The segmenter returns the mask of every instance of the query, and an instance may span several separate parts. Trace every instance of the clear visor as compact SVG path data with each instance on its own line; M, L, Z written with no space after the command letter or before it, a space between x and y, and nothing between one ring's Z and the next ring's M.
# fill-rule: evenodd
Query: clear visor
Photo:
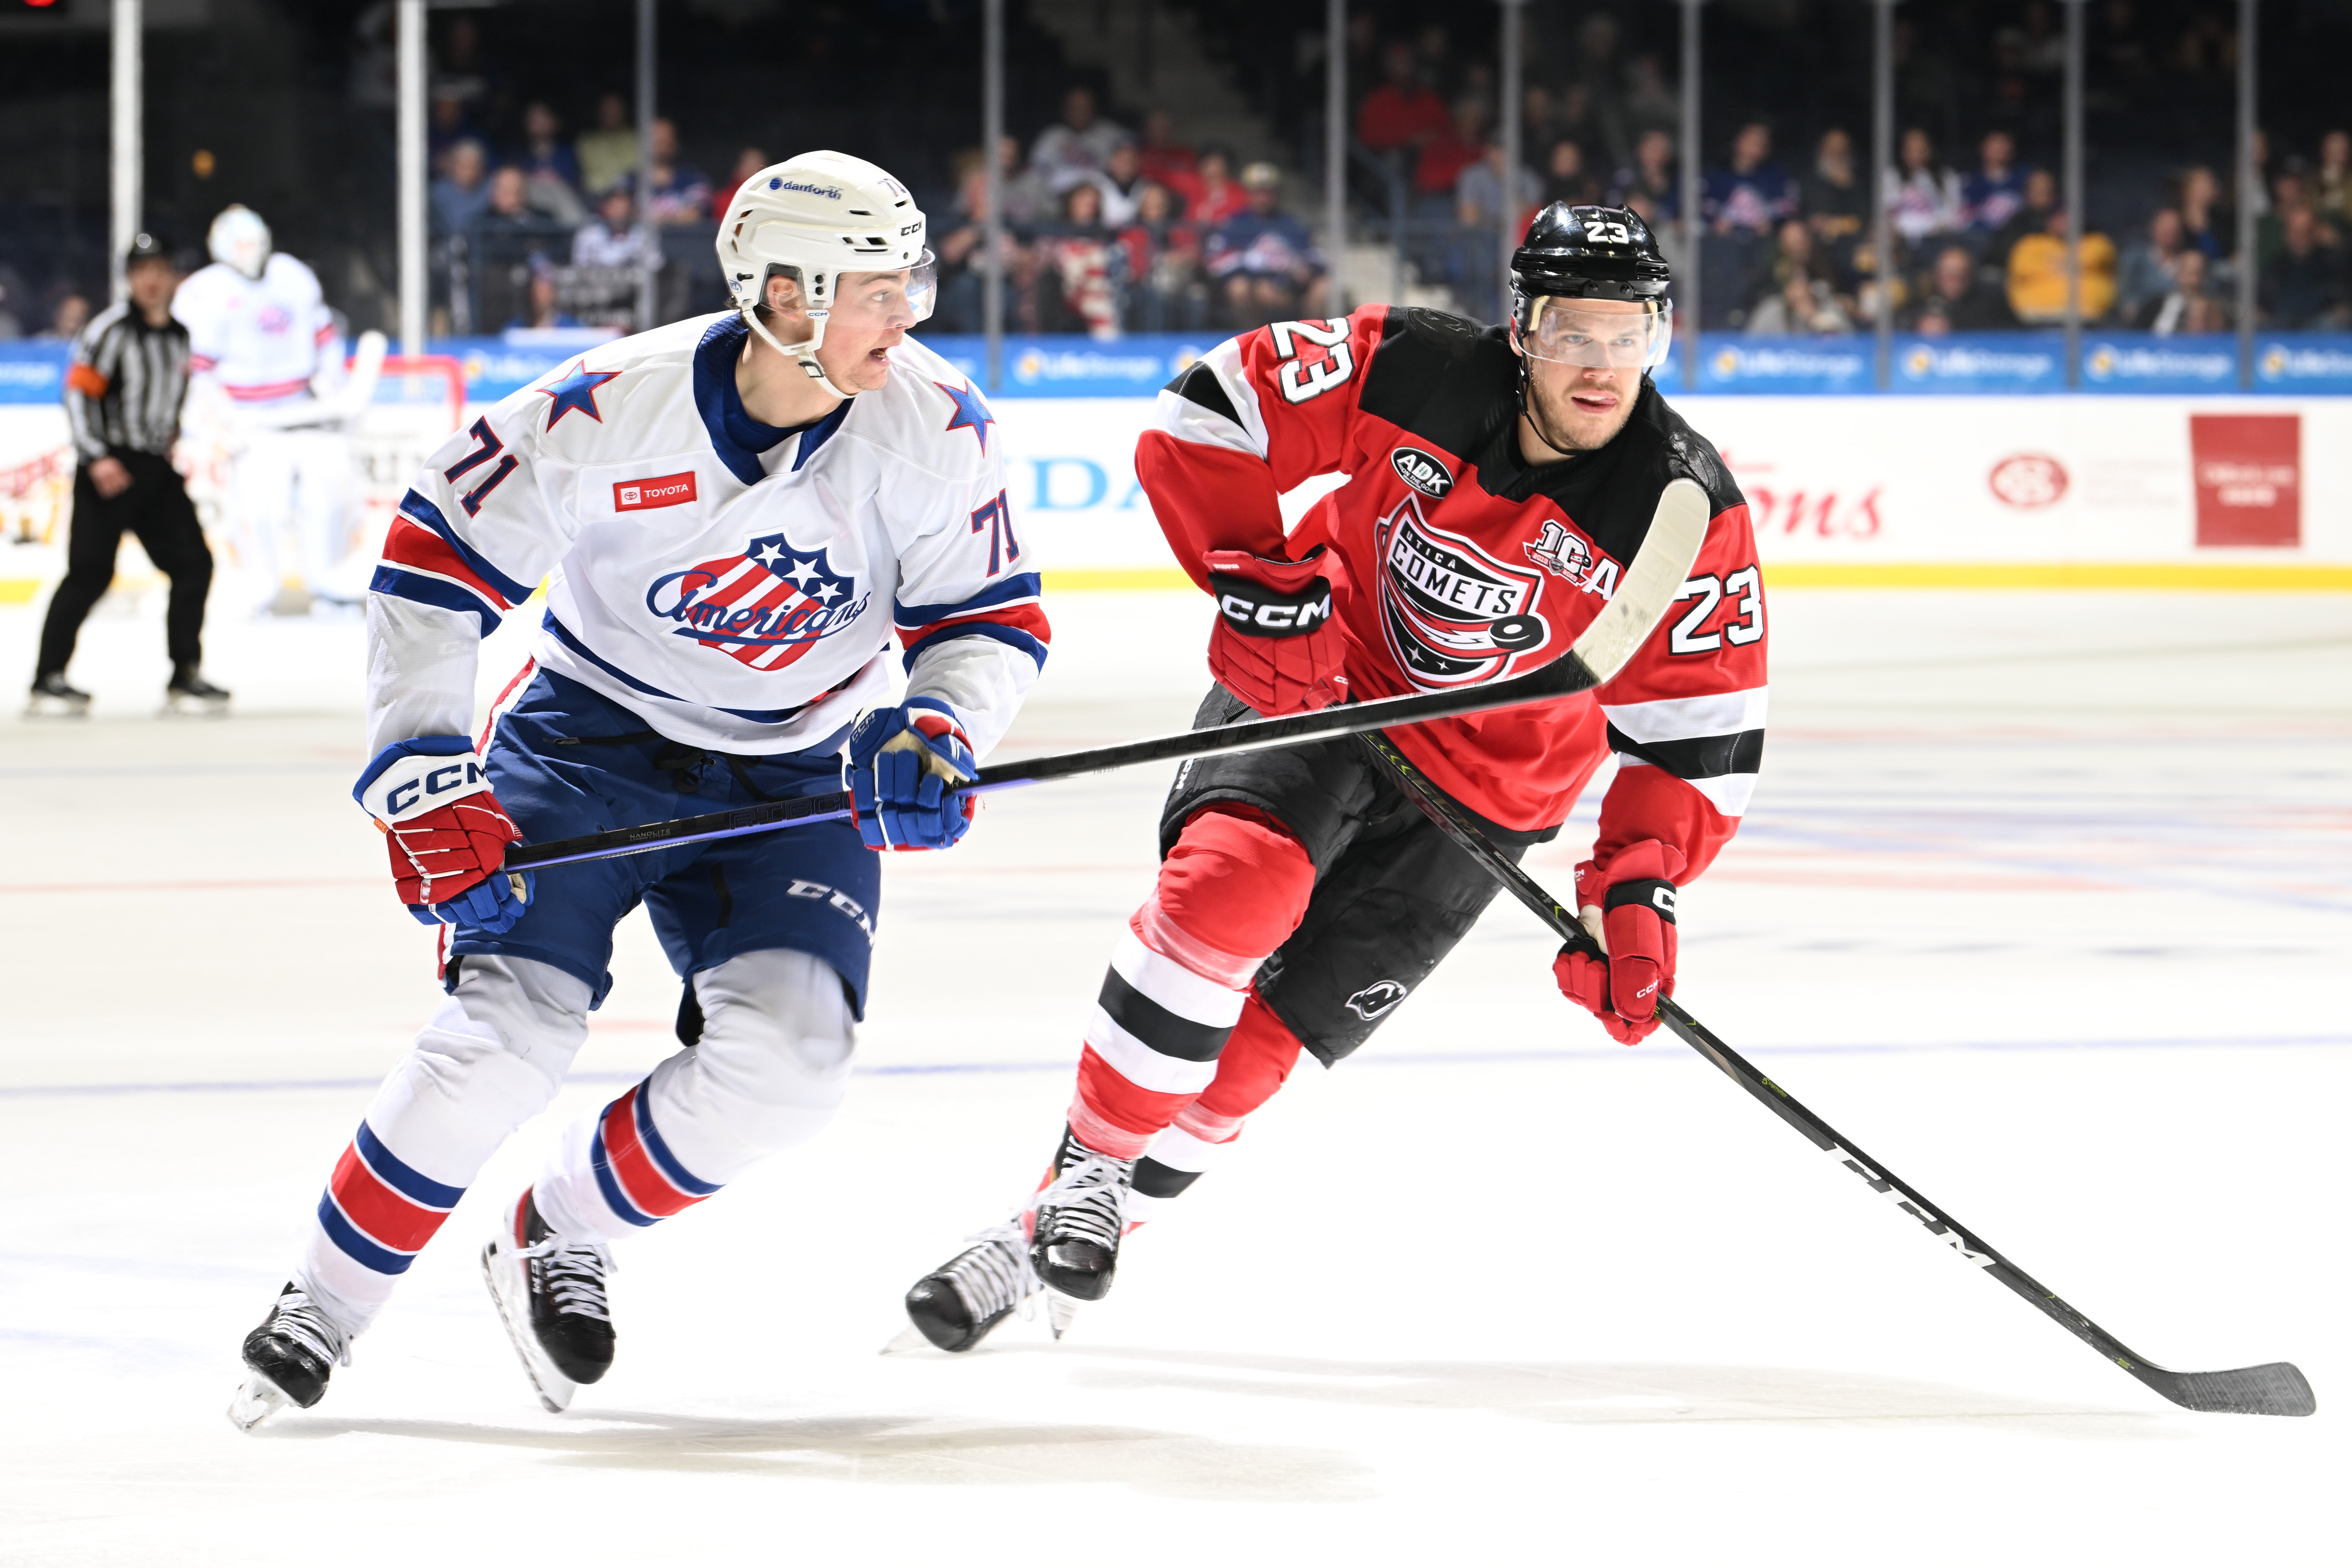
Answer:
M856 330L886 331L893 327L908 328L928 319L932 313L937 293L936 265L933 254L925 248L915 266L899 271L841 272L835 279L835 296L828 318L833 324Z
M1531 359L1586 367L1654 369L1664 363L1672 342L1672 303L1661 300L1636 310L1594 310L1589 300L1540 295L1525 300L1514 322L1514 331L1523 353Z

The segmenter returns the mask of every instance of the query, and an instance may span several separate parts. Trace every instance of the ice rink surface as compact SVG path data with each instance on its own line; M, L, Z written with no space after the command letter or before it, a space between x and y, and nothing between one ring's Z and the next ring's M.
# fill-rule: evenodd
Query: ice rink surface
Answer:
M494 1161L320 1406L242 1437L223 1418L240 1338L268 1305L373 1085L433 1004L428 940L389 897L377 840L346 794L361 758L356 623L219 625L210 672L239 695L231 721L161 723L158 606L93 621L74 674L100 699L86 724L0 723L0 1563L2339 1563L2349 1560L2345 1123L2352 1086L2352 598L1786 593L1773 598L1773 731L1747 830L1683 902L1680 1000L1829 1121L2137 1350L2184 1370L2294 1359L2319 1393L2310 1420L2196 1415L2172 1408L1961 1261L1669 1037L1618 1048L1553 991L1546 933L1506 901L1355 1061L1299 1073L1216 1172L1130 1243L1118 1291L1055 1345L1040 1321L1011 1323L976 1355L882 1354L907 1285L1026 1191L1057 1132L1078 1035L1115 932L1150 884L1158 771L1000 795L954 853L892 860L860 1080L832 1132L622 1249L615 1371L562 1417L540 1412L480 1288L478 1244L558 1125L666 1054L677 984L634 916L573 1086ZM1181 728L1200 689L1203 609L1190 596L1065 596L1053 668L1005 755ZM0 677L30 670L32 612L0 608ZM1589 806L1530 868L1561 885L1591 837ZM486 675L520 658L502 632Z

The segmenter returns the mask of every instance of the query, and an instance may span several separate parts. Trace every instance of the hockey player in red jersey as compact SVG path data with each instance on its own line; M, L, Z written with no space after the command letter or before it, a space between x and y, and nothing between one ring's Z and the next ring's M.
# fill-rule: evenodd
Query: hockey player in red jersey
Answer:
M1513 320L1492 329L1428 310L1368 305L1344 320L1281 322L1223 343L1159 394L1158 426L1139 438L1136 468L1179 561L1218 605L1208 658L1215 680L1195 726L1507 679L1559 658L1608 602L1672 481L1693 479L1708 497L1708 531L1679 600L1620 675L1599 692L1395 730L1391 741L1514 858L1552 837L1605 757L1617 755L1591 856L1575 873L1580 910L1611 956L1601 963L1563 951L1553 967L1560 989L1628 1045L1655 1029L1657 998L1675 988L1676 892L1706 869L1734 833L1758 773L1766 709L1765 606L1748 510L1717 454L1670 408L1649 376L1670 343L1669 269L1641 217L1624 210L1557 204L1539 214L1514 260ZM1081 1051L1076 1094L1045 1182L1026 1210L913 1287L906 1304L918 1329L941 1349L967 1350L1041 1283L1062 1308L1108 1292L1124 1232L1191 1183L1283 1082L1303 1049L1329 1067L1359 1047L1468 931L1496 887L1405 798L1364 746L1344 738L1185 763L1161 816L1161 871L1117 944ZM1349 476L1285 537L1277 494L1332 472Z

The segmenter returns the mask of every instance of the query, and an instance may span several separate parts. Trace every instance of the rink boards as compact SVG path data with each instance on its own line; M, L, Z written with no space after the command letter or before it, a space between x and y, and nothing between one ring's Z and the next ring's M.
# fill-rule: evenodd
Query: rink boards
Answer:
M1761 549L1785 585L2352 589L2352 400L2326 397L2133 396L1934 397L1701 395L1674 401L1718 447L1750 502ZM994 402L1016 520L1041 563L1071 587L1167 586L1180 583L1133 473L1133 441L1153 417L1150 399L1020 397ZM0 405L0 527L12 536L39 531L63 499L69 459L62 411L52 405ZM37 594L50 552L0 552L0 603ZM1290 498L1294 516L1311 495Z

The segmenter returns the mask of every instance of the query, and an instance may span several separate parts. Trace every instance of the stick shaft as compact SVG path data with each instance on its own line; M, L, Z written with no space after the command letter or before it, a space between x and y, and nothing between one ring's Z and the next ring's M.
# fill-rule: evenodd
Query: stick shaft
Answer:
M1661 997L1657 1011L1666 1027L1799 1132L1895 1203L1953 1249L2151 1389L2191 1408L2222 1408L2200 1403L2183 1389L2184 1382L2240 1374L2176 1373L2148 1363L2030 1276L1840 1134L1701 1024L1670 997ZM1359 740L1384 763L1408 798L1504 888L1554 931L1570 947L1596 958L1605 956L1577 917L1493 845L1460 807L1428 781L1386 736L1371 731ZM2302 1414L2307 1411L2281 1409L2265 1413Z

